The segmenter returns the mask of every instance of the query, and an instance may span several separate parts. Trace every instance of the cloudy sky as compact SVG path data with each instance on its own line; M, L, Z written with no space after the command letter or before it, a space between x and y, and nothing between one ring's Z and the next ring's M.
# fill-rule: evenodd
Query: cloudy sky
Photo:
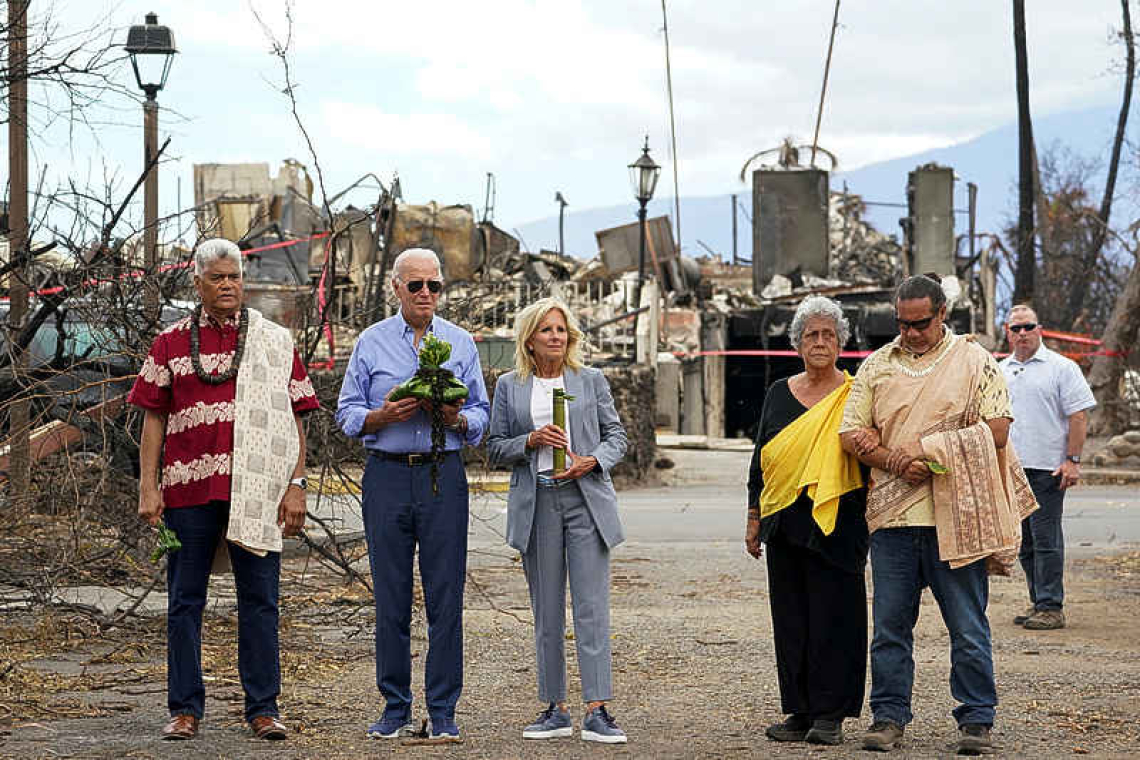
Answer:
M398 171L408 202L468 203L481 210L486 172L497 176L496 222L507 228L556 213L554 193L559 190L576 209L632 202L627 169L648 134L653 156L666 168L658 195L673 193L660 0L401 0L295 0L291 60L300 114L316 146L330 195L368 171L387 182ZM991 0L843 0L820 142L848 169L967 139L1012 120L1016 114L1010 3ZM830 0L668 0L681 195L708 195L741 187L735 178L746 157L789 136L810 141L834 4ZM100 22L120 38L151 9L174 30L180 52L162 95L162 135L174 138L161 176L163 208L173 210L178 176L182 178L183 206L192 204L192 163L264 161L276 166L288 156L312 164L281 90L282 69L252 9L283 39L287 31L283 0L153 0L149 2L54 0L54 17L64 30ZM1028 0L1028 28L1033 108L1038 115L1116 102L1121 84L1112 63L1122 55L1112 36L1121 21L1117 0L1051 0ZM48 165L49 184L65 176L96 183L107 175L128 183L141 161L141 113L136 104L108 97L108 123L93 130L56 127L37 133L35 162ZM353 198L362 205L375 199L371 189ZM119 71L124 84L132 81L129 66Z

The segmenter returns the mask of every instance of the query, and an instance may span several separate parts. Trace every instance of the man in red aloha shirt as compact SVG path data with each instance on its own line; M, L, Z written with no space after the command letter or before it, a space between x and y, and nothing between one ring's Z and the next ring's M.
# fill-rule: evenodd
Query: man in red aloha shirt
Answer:
M201 625L211 564L223 534L234 573L239 612L238 664L245 697L245 718L258 739L285 739L288 733L278 719L277 697L280 691L278 640L278 597L281 539L301 531L306 516L305 441L301 415L319 407L312 385L285 329L242 305L241 251L233 242L219 239L203 242L194 254L194 281L201 303L190 316L167 328L156 338L127 400L145 411L140 453L139 517L156 526L160 518L179 538L183 547L168 556L168 706L171 718L161 734L166 739L194 738L203 715L205 694L201 669Z

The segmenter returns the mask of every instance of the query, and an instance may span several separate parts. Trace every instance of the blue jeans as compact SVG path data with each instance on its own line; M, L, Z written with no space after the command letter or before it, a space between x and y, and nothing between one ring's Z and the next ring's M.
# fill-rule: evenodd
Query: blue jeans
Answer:
M210 571L218 542L222 540L228 523L229 507L228 502L211 502L204 505L166 509L162 520L180 538L182 548L168 555L167 576L169 596L167 622L168 676L168 707L171 715L188 714L203 718L205 693L201 667L201 629ZM244 714L247 721L258 716L278 716L277 697L280 691L278 594L280 570L280 553L270 552L262 557L226 541L234 573L238 605L238 668L245 696Z
M1027 579L1030 600L1037 610L1061 610L1063 605L1064 540L1062 526L1063 503L1065 492L1059 486L1059 479L1048 470L1026 469L1025 473L1040 508L1022 521L1022 540L1019 559Z
M439 495L433 493L429 465L414 466L369 456L364 475L362 509L372 577L376 611L376 681L389 713L410 716L412 701L410 635L413 582L413 560L417 544L428 627L428 650L425 665L425 695L429 716L452 718L463 686L463 641L462 618L465 581L469 502L466 475L460 455L451 452L439 466Z
M949 633L951 645L951 694L960 704L952 712L959 726L971 723L992 726L997 699L993 667L990 630L986 612L988 600L988 578L983 560L955 570L939 559L936 531L933 527L881 528L870 536L873 589L873 638L870 651L872 678L870 705L875 721L890 720L903 727L912 720L911 701L914 675L913 630L918 618L923 587L930 587Z

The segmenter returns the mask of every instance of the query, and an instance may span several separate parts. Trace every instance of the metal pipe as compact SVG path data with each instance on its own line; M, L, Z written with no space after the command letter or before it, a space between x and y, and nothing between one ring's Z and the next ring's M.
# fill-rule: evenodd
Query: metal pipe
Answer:
M738 237L737 214L737 194L731 194L732 210L732 262L733 266L737 265L738 257Z

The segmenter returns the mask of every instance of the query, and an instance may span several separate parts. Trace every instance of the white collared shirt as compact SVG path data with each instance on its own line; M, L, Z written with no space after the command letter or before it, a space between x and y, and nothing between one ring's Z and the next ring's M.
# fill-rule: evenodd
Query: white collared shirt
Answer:
M531 416L536 430L553 423L553 389L558 388L565 390L564 376L561 374L554 378L541 378L536 375L532 376L533 380L531 399ZM537 472L545 473L553 470L553 448L549 446L540 446L537 453ZM566 407L565 432L569 442L570 436L570 411L568 403ZM568 446L568 452L572 448Z
M1054 470L1066 459L1070 416L1077 412L1094 407L1097 403L1078 364L1041 344L1035 354L1022 363L1012 354L999 362L1008 386L1014 417L1010 433L1011 440L1023 467L1029 469Z

